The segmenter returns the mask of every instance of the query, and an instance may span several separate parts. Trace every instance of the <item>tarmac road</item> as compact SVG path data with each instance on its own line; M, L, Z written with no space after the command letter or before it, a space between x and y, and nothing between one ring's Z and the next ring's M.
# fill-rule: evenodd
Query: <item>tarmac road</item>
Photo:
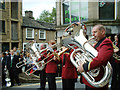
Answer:
M6 88L2 88L2 90L40 90L40 83L22 83L21 86L16 85L16 86ZM85 90L85 85L80 83L80 81L78 77L76 84L75 82L75 90ZM58 90L62 90L62 82L61 77L60 79L56 79L57 89ZM48 90L48 82L46 82L46 90ZM110 86L112 85L109 85L109 90L110 90Z
M21 86L16 86L18 85L11 87L1 89L3 90L41 90L39 89L40 87L40 83L22 83ZM82 90L80 89L84 90L85 89L85 85L80 83L79 80L79 78L75 84L75 90L80 90L78 89ZM57 81L56 79L57 89L58 90L62 90L62 81L63 80L59 79ZM46 82L46 90L48 89L48 82Z

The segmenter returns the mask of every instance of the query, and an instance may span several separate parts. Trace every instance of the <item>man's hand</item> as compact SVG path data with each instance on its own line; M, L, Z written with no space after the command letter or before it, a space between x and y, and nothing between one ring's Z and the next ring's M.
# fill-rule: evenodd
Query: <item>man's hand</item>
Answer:
M56 56L54 56L53 59L55 61L57 61L58 60Z
M81 61L79 61L80 65L78 66L77 71L81 73L84 72L83 65L84 63Z
M114 51L116 54L119 50L120 49L114 49Z

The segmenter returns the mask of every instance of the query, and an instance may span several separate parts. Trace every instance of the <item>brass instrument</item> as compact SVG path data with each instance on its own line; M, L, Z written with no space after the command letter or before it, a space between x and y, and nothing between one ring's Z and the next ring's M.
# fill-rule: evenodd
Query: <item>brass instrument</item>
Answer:
M30 63L32 67L31 67L27 70L25 72L26 75L30 75L36 71L36 70L40 70L44 68L44 67L41 68L36 61L40 58L40 50L38 49L36 41L30 41L30 42L26 44L26 52L30 53L30 57L32 61L31 63ZM33 72L31 74L30 72L33 68ZM45 61L41 62L41 63L45 63L43 62ZM35 70L34 71L34 69L35 69Z
M20 68L24 66L30 62L27 62L24 56L23 61L18 62L16 65L17 68ZM19 57L19 59L20 59L20 58Z
M33 66L26 70L25 73L25 74L29 76L30 75L37 71L38 70L43 70L45 66L47 63L45 65L45 62L43 62L53 54L48 55L46 58L43 59L43 60L36 62L38 61L34 61L33 64ZM35 68L37 68L37 69L31 72L31 73L29 72ZM49 59L49 62L53 60L52 58L50 61Z
M119 48L114 44L115 40L113 43L113 45L114 51L113 56L116 60L120 61L120 57L116 52L120 51L119 50Z
M41 56L35 46L37 46L35 44L37 43L33 42L32 43L28 43L28 45L26 45L27 49L26 47L26 51L30 53L30 57L32 58L33 62L32 66L33 64L33 66L26 70L25 73L26 75L30 75L34 73L35 71L39 70L43 70L46 64L52 61L53 59L53 58L46 62L45 61L46 59L53 55L57 57L59 60L59 56L61 55L61 52L57 53L58 50L54 52L55 51L51 48L57 47L58 45L59 44L55 44L50 47L47 48L42 50L42 51L49 50L53 53L49 55L47 55L47 57L42 60L37 62L37 61L40 57ZM33 70L31 73L29 72L32 70ZM36 68L35 70L32 69ZM44 53L43 52L43 54L44 54Z
M53 58L46 62L43 61L46 60L48 58L53 55L59 60L60 60L59 57L62 53L64 53L66 50L68 50L68 48L65 49L62 51L61 52L57 53L57 51L52 53L52 54L49 55L41 61L38 62L34 62L35 65L32 66L31 68L30 68L25 72L26 75L28 75L28 76L35 72L35 71L37 71L37 70L43 70L46 64L54 60ZM37 64L39 68L36 69L36 70L35 70L32 73L30 73L31 70L36 67ZM40 69L39 69L40 68Z
M23 61L18 62L16 65L17 68L20 68L28 64L30 64L31 61L27 61L25 57L23 57ZM40 53L40 57L42 55L46 53L41 54L41 51ZM44 51L44 50L43 49L43 51ZM19 57L19 59L20 59L20 58Z
M86 39L84 35L84 31L85 30L81 29L79 31L79 33L78 33L73 37L72 44L74 44L74 46L76 46L80 45L77 49L73 49L75 50L71 53L70 57L71 61L76 68L80 65L80 61L85 62L83 63L88 62L89 62L93 59L92 58L96 57L98 53L97 50L96 50L89 44L87 39ZM100 68L98 68L91 70L88 72L83 72L81 73L83 76L88 82L88 83L94 87L101 87L105 86L109 82L112 75L112 68L110 63L108 62L106 66L102 66L101 69L102 67L104 71L104 75L103 78L99 81L95 81L95 76L96 78L99 74L100 70ZM69 42L67 46L69 47L71 43ZM74 42L76 43L73 43Z

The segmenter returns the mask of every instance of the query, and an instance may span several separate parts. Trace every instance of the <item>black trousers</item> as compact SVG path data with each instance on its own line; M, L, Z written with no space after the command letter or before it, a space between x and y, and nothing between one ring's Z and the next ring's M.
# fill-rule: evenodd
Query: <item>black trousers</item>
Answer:
M16 70L12 68L9 69L9 74L11 81L11 85L14 85L14 79L18 85L20 83L18 75L19 75L19 72Z
M46 74L44 68L41 72L40 70L40 90L45 90L46 80Z
M55 76L56 78L56 73L47 73L47 75L46 73L48 82L49 90L56 90L56 81Z
M116 63L114 59L112 62L113 73L112 76L111 89L112 90L116 90L120 89L120 63Z
M5 76L6 75L3 69L2 72L2 86L6 85Z
M62 79L62 84L63 90L74 90L75 88L75 83L76 79Z

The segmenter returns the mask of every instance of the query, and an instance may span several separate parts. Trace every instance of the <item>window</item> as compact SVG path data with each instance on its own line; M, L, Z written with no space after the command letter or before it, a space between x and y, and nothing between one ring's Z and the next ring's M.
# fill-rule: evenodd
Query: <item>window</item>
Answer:
M39 30L39 39L46 39L46 31L44 30Z
M34 37L34 29L32 28L26 28L26 38L33 39Z
M15 1L17 2L11 2L11 18L17 19L18 17L18 0Z
M2 47L0 48L2 48L2 52L6 52L4 51L9 50L9 43L2 43Z
M0 0L0 9L5 9L5 0Z
M73 0L67 1L69 0L64 0L63 4L62 2L62 7L63 17L61 21L64 21L60 23L67 24L75 22L79 22L80 21L81 22L89 20L88 19L88 0L81 2L81 0Z
M18 40L18 22L12 21L11 24L11 36L12 40Z
M80 3L79 0L76 0L79 2L73 2L73 0L72 1L70 4L71 8L71 23L76 22L80 21L79 20L80 15L79 12L79 7L80 9L79 4Z
M84 1L86 2L80 2L79 5L80 9L79 10L80 20L81 22L89 20L88 19L88 0Z
M114 20L115 18L115 13L114 15L115 9L115 4L114 0L111 0L111 2L105 2L105 0L99 0L99 19L102 20Z
M0 20L0 33L5 33L5 21Z
M65 24L70 23L70 17L69 13L70 9L69 6L69 2L64 2L63 5L63 19L64 17L63 22Z

